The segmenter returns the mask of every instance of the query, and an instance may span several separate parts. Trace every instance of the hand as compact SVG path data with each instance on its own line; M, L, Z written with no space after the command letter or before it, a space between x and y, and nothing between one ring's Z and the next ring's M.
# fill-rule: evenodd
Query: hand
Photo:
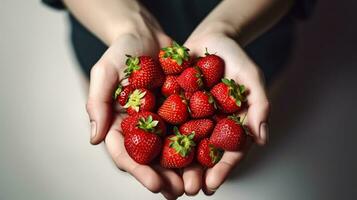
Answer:
M91 122L91 144L97 144L105 139L106 146L108 151L118 168L129 173L134 177L149 190L156 193L161 192L167 199L174 199L183 194L183 183L181 177L171 170L163 169L158 166L153 166L141 165L135 162L127 153L124 146L123 137L121 133L120 123L124 116L113 109L113 101L112 96L121 78L125 76L123 74L126 57L124 55L129 54L134 56L145 55L150 55L156 58L160 47L166 46L171 43L171 39L165 35L159 26L152 18L148 19L145 15L132 26L141 30L131 30L117 37L91 71L89 96L87 104L87 109Z
M217 53L225 62L225 76L229 78L234 79L237 83L245 85L248 91L247 100L248 107L246 125L249 129L251 131L252 137L257 144L264 145L268 139L268 125L267 125L269 110L269 102L266 94L264 80L262 73L256 64L246 55L244 51L237 42L226 35L221 33L202 33L205 31L195 31L186 42L185 46L186 46L190 49L191 55L199 56L204 54L204 49L207 48L210 53ZM238 152L225 152L220 162L217 163L214 167L209 169L204 173L202 169L197 166L192 166L184 170L183 177L185 192L189 194L194 194L198 192L201 187L204 192L209 195L214 193L225 180L230 172L244 156L249 148L250 145L248 141L247 147L243 150ZM201 182L205 184L201 186ZM203 181L200 180L204 177Z

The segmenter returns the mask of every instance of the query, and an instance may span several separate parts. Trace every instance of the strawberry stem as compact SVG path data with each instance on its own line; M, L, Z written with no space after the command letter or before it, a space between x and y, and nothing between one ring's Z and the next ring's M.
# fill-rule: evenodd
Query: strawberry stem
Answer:
M185 157L191 152L192 148L196 145L193 140L195 134L193 133L192 133L188 135L183 135L179 132L177 127L174 127L174 130L175 136L171 137L170 140L171 140L170 147L172 148L183 157Z
M127 57L126 64L127 68L124 71L126 77L129 77L130 76L132 72L139 70L141 67L139 66L140 60L138 57L133 57L130 55L126 55Z
M156 128L159 122L158 120L153 120L152 116L150 115L145 119L144 117L140 118L138 123L137 127L145 131L153 133L159 133L156 130Z
M223 149L217 148L211 144L209 145L210 153L211 154L209 154L211 158L213 164L217 164L215 163L219 162L223 155L224 151Z
M163 48L161 49L165 52L164 54L164 58L170 58L174 60L175 60L178 65L182 65L183 61L188 61L190 56L189 55L188 51L190 50L184 46L179 45L177 42L173 41L171 46L169 47Z
M132 94L131 93L127 102L124 106L124 108L129 108L129 107L133 108L136 112L139 112L140 107L142 99L145 97L147 91L143 92L139 89L135 89Z

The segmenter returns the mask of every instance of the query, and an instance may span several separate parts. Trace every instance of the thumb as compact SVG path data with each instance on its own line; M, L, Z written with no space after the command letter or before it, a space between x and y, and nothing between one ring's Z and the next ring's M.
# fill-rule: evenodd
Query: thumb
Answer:
M91 137L90 142L93 144L99 144L105 137L107 133L111 123L112 119L112 94L118 82L118 74L114 66L111 65L100 60L91 70L89 95L86 108L90 119L91 125Z

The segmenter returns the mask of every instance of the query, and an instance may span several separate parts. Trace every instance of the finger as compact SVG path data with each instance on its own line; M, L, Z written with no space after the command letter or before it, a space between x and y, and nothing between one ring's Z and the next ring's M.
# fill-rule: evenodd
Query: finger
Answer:
M157 33L157 37L158 43L161 49L162 48L163 48L171 45L172 41L172 39L163 32L162 31L158 31Z
M171 197L168 199L175 199L178 197L183 195L184 191L184 184L181 177L174 171L172 170L163 168L157 165L153 167L160 175L162 178L164 183L164 187L163 187L161 192L166 198Z
M195 195L199 192L202 187L202 179L203 171L202 167L195 163L185 168L183 173L183 177L184 187L186 195L191 196Z
M87 110L91 123L91 143L96 144L100 143L104 138L109 128L112 118L112 94L118 82L118 75L117 71L113 65L100 60L91 70L89 95L87 103Z
M162 190L163 183L161 178L157 172L149 166L145 165L140 165L130 158L125 149L124 144L124 139L120 131L120 123L123 117L117 116L105 139L106 146L109 153L115 163L119 169L126 171L136 178L142 185L152 192L156 193Z
M209 194L211 194L215 192L223 183L225 181L229 174L236 165L242 160L249 149L251 145L251 141L248 141L245 147L242 151L236 152L231 151L227 151L223 154L222 158L214 167L210 168L206 171L205 184L205 186L204 191L205 191Z
M265 145L268 141L268 118L270 110L270 104L268 99L263 76L260 70L255 66L251 69L247 68L242 70L240 74L240 80L248 87L248 93L247 100L248 102L247 125L249 129L254 136L255 142L260 145Z

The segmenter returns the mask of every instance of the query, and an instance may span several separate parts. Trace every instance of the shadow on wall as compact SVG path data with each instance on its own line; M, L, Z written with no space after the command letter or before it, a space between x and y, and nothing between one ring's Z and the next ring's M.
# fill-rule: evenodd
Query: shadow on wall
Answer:
M299 24L297 35L297 46L293 54L293 61L287 69L283 72L270 89L272 106L270 126L270 142L267 147L260 148L253 147L246 159L234 170L230 179L243 178L251 175L259 168L263 168L267 158L272 156L281 154L280 150L282 145L288 141L294 140L300 138L310 138L304 131L295 136L291 134L295 124L301 124L300 122L310 115L319 104L325 101L326 93L333 89L333 85L336 77L340 78L351 73L356 74L357 70L352 66L356 66L357 62L353 59L355 52L357 30L356 26L353 26L348 22L357 17L352 8L357 8L357 2L351 3L356 5L337 3L333 1L327 1L325 2L319 2L312 17L309 21Z

